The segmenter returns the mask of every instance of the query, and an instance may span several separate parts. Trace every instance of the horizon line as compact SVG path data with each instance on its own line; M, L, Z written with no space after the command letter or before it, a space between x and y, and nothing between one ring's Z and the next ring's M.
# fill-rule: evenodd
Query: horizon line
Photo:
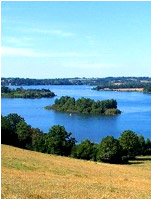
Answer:
M60 77L50 78L52 77L48 78L36 78L22 77L1 77L1 79L6 78L6 79L10 78L11 80L11 78L16 79L14 78L25 79L93 79L108 78L151 78L151 76L113 76L99 77L86 77L82 76L84 77L80 77L76 76L78 77L74 76L76 77L64 77L60 78L62 77L58 78Z

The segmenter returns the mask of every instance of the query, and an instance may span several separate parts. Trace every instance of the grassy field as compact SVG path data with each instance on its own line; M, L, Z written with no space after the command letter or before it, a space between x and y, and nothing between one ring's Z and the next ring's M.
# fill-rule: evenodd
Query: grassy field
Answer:
M1 147L1 166L1 188L2 198L26 198L30 199L39 198L43 199L58 198L80 198L78 199L97 198L101 199L106 198L127 198L129 199L134 198L141 199L146 198L151 199L151 157L143 157L138 160L132 162L128 165L114 165L81 160L44 154L20 149L9 146L3 145Z

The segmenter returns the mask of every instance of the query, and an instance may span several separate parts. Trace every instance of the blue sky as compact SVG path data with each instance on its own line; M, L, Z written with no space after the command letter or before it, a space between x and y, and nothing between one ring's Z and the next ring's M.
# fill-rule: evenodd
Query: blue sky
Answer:
M37 78L84 77L96 77L119 76L151 76L151 2L1 2L1 44L2 58L1 63L2 68L1 71L2 77L22 77Z

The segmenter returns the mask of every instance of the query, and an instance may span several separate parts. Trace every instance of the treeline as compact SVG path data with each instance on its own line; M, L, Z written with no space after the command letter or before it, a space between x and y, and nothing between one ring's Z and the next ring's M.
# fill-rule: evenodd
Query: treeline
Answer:
M107 84L100 85L94 88L94 89L98 90L107 88L112 89L128 88L143 88L145 85L145 83L137 82L133 81L129 81L129 82L118 84L117 85L109 83Z
M139 155L151 155L151 140L147 139L145 140L143 136L139 136L135 133L129 130L123 132L117 140L112 136L108 136L102 139L99 144L94 143L89 140L85 140L78 144L76 144L76 139L72 135L72 134L67 132L63 126L52 126L48 133L44 133L40 130L32 127L28 125L22 117L16 114L10 114L7 116L1 116L1 140L2 144L6 144L30 150L51 154L54 154L64 156L69 156L74 158L112 163L126 163L129 159L133 159Z
M117 108L117 104L116 100L112 99L111 100L95 101L89 98L85 98L83 97L76 100L74 98L67 96L63 96L59 99L56 99L54 104L51 106L47 106L44 108L48 109L52 109L58 111L66 112L70 113L74 113L91 114L98 114L113 115L122 113Z
M4 98L45 98L52 97L56 96L53 92L48 89L28 89L26 90L21 87L16 89L11 89L8 87L4 86L2 87L1 88L1 96Z
M83 78L76 77L74 78L63 78L45 79L38 79L20 78L1 78L1 85L5 86L10 85L19 85L17 86L26 85L98 85L106 87L108 85L114 85L115 83L126 84L129 82L137 83L141 84L139 83L151 82L151 78L147 77L115 77L97 78L87 78L83 77Z
M6 85L4 86L11 85L21 86L30 85L72 85L72 83L70 83L68 79L65 78L61 79L38 79L22 78L1 78L1 85Z

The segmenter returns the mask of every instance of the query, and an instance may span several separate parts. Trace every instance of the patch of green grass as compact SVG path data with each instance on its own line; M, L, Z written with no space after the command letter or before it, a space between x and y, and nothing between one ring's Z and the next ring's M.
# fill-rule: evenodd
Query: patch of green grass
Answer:
M38 168L38 167L33 164L30 163L30 164L26 162L21 161L17 159L13 159L13 162L12 159L8 158L8 159L5 158L4 160L3 158L1 162L4 167L17 169L20 170L34 170Z

